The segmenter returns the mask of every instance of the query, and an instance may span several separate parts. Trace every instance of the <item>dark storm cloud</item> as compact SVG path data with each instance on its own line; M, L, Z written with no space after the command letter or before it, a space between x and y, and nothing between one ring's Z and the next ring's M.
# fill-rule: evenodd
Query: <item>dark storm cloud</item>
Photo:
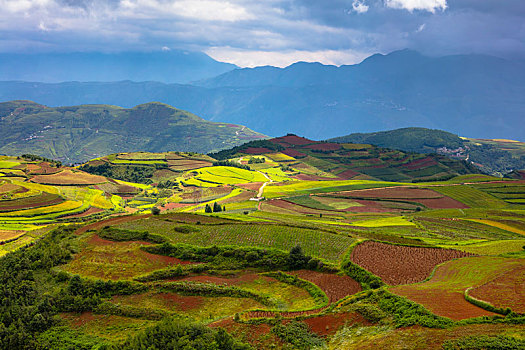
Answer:
M333 64L354 63L375 52L385 53L398 49L409 48L435 55L476 52L507 57L525 57L525 0L332 0L328 1L308 0L113 0L0 0L0 51L104 51L157 50L166 47L206 51L216 58L244 65L272 64L285 65L296 60L316 60Z

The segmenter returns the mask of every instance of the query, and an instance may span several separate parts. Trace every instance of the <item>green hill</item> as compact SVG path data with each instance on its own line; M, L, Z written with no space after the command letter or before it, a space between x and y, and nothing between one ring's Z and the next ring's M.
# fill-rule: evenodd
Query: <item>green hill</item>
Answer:
M322 142L309 140L289 133L287 136L266 140L253 141L229 150L224 150L217 153L209 154L213 158L221 160L235 157L241 155L267 155L272 159L296 170L309 172L312 179L322 178L351 179L366 179L409 182L430 181L449 179L458 175L476 173L476 169L466 162L459 160L454 160L442 155L433 154L409 153L397 150L375 146L370 144Z
M160 152L169 150L188 151L204 153L229 148L251 140L264 138L265 136L240 125L210 122L188 112L160 103L155 102L139 105L133 108L124 108L107 105L85 105L66 107L49 107L29 101L13 101L0 104L0 154L15 155L25 153L32 153L70 163L82 162L111 153L137 151Z
M445 131L414 127L371 133L356 133L331 139L328 141L340 143L367 143L379 146L405 151L423 153L439 153L457 159L467 160L479 167L484 172L495 175L502 175L516 170L525 169L525 143L511 140L493 139L474 139L461 137Z

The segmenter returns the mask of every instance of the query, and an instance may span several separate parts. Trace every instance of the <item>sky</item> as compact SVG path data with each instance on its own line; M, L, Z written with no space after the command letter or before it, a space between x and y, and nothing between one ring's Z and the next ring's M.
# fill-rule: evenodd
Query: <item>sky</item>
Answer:
M354 64L375 53L384 53L407 48L434 56L475 53L493 55L505 58L525 59L525 0L227 0L0 0L0 52L111 52L171 50L178 49L204 52L216 59L243 67L270 65L283 67L297 61L317 61L326 64Z

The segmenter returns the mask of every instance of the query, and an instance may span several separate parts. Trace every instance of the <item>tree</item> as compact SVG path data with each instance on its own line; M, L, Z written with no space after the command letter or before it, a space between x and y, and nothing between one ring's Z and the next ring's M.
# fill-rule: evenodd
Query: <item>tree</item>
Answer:
M300 245L296 245L295 247L291 248L288 258L288 264L290 269L299 269L305 267L308 262L311 258L304 254L302 249Z
M218 204L215 202L214 201L213 208L213 212L220 212L222 211L222 207Z
M158 207L152 207L151 209L151 213L154 215L159 215L161 211Z
M211 213L213 212L212 209L209 204L206 204L205 209L205 213Z

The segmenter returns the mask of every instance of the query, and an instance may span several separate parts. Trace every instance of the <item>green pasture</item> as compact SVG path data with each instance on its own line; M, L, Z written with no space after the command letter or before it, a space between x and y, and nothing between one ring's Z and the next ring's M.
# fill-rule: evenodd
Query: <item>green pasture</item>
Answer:
M159 218L150 218L116 225L117 228L139 231L145 231L162 235L174 243L186 243L200 246L221 245L255 246L280 249L287 251L299 244L307 254L333 261L339 260L354 239L345 235L326 232L320 230L272 224L246 224L242 223L225 225L193 225L197 232L183 233L175 231L176 223L165 221Z

